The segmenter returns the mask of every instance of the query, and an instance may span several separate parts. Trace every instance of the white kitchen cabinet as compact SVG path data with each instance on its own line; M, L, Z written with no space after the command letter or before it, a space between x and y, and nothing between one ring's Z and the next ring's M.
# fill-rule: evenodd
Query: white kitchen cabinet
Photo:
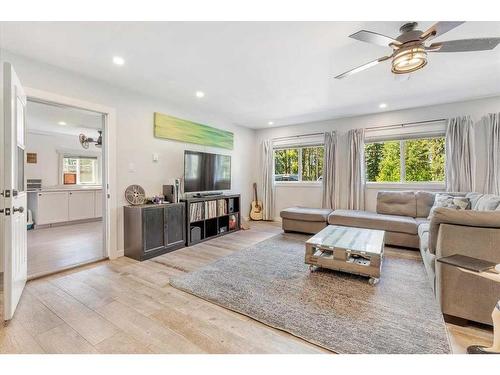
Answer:
M61 224L74 221L83 220L93 220L102 217L102 189L85 189L67 189L32 191L28 191L28 207L32 212L34 220L36 226L40 226L52 224Z
M94 217L98 218L102 217L102 191L98 190L95 191Z
M43 225L67 221L69 220L68 213L68 199L69 195L68 192L41 192L37 194L37 203L35 220L37 225Z
M68 208L68 212L69 221L87 219L94 218L95 202L94 191L70 191L69 194Z

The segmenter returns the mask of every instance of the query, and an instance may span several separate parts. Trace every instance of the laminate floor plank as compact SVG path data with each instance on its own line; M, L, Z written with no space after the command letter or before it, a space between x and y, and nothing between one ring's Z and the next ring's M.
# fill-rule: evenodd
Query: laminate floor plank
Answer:
M116 301L97 309L97 312L107 319L114 322L124 332L129 335L155 353L184 353L195 354L204 352L202 349L178 333L166 327L159 322L143 315L133 309Z
M74 297L49 282L42 285L38 285L35 289L36 297L86 340L93 345L94 345L113 335L118 331L115 326L103 318L94 311L80 302Z
M35 338L24 328L22 323L13 320L6 326L0 327L0 354L42 354L46 352Z
M37 336L37 340L47 353L62 354L94 354L98 353L94 346L86 340L67 324L63 324L52 329L42 334Z
M27 290L25 290L16 310L13 320L9 324L16 322L20 324L28 332L34 337L38 335L54 328L64 323L64 321L60 318L46 306L36 298Z
M152 354L153 352L146 346L129 335L128 335L123 332L119 332L107 339L96 345L95 347L99 353L106 354Z

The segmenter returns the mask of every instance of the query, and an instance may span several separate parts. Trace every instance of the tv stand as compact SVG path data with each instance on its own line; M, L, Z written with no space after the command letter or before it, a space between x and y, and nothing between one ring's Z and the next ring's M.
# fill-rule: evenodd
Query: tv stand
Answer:
M241 208L240 195L236 194L232 195L225 195L221 193L212 194L208 196L198 196L182 199L181 202L185 204L186 214L185 224L186 232L186 247L239 230L241 219L240 212Z

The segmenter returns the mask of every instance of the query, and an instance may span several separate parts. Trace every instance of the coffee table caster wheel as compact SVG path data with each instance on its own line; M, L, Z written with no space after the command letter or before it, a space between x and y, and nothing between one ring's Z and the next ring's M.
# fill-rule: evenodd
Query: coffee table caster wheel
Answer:
M368 281L370 285L374 286L375 285L379 282L379 279L377 278L370 277Z

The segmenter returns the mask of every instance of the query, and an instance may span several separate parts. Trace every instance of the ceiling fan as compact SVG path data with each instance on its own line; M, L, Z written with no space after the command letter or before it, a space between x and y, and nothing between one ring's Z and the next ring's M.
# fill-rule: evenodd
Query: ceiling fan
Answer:
M425 31L417 30L418 22L413 22L405 23L400 28L401 33L398 37L394 38L370 31L362 30L348 36L354 39L365 42L392 48L392 54L377 59L340 74L334 78L341 79L372 67L384 61L392 59L392 72L395 74L407 74L422 68L427 64L428 53L443 52L463 52L493 50L500 42L500 38L485 38L454 40L434 43L427 46L425 43L435 38L440 36L464 23L463 21L442 21L435 24Z
M79 134L79 139L80 143L84 149L88 149L90 143L94 143L96 148L97 146L98 148L102 147L102 131L98 130L99 135L97 139L96 139L88 137L83 134Z

